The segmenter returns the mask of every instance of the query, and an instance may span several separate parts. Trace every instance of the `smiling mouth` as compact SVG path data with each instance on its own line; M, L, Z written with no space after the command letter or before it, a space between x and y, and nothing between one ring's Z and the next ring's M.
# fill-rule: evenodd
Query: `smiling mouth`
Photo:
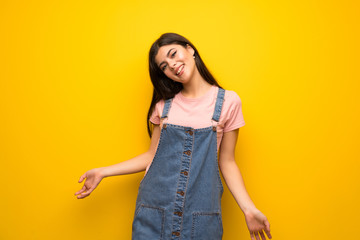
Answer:
M180 66L178 71L177 71L176 75L179 76L179 75L182 71L184 67L184 63L182 66Z

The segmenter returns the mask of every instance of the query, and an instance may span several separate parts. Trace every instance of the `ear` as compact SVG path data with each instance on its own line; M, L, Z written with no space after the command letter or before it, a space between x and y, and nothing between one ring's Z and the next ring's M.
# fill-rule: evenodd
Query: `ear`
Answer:
M190 54L193 55L194 55L195 51L188 43L186 46L187 52L188 50Z

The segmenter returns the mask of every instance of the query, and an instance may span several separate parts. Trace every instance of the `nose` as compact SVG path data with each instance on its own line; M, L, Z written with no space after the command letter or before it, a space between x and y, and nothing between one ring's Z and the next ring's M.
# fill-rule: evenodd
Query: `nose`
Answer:
M176 64L176 61L175 60L171 60L173 61L169 62L169 67L170 65L171 69L174 69Z

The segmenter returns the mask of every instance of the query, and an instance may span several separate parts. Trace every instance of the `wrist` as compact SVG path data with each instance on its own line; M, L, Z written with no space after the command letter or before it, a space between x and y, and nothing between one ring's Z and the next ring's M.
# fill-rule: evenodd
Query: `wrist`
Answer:
M243 212L245 216L250 216L255 215L255 213L259 211L256 207L250 207L252 208L244 209Z
M101 168L97 168L97 171L100 177L103 178L108 177L108 174L106 170L106 167L99 167Z

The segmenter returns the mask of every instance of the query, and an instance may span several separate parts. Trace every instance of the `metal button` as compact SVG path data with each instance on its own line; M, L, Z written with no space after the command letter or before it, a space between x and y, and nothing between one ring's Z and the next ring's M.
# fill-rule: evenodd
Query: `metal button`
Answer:
M189 130L188 133L192 136L193 135L193 131Z
M188 150L184 152L185 154L190 155L192 153L190 152L192 151Z
M186 177L188 174L188 172L186 171L182 171L182 172Z
M172 232L172 235L179 236L180 236L180 233L178 232Z
M213 130L215 133L216 130L216 126L213 126Z
M182 196L184 196L185 193L182 191L180 191L176 192Z
M182 216L182 212L174 212L175 215Z
M168 124L163 124L163 128L166 129L167 125Z

